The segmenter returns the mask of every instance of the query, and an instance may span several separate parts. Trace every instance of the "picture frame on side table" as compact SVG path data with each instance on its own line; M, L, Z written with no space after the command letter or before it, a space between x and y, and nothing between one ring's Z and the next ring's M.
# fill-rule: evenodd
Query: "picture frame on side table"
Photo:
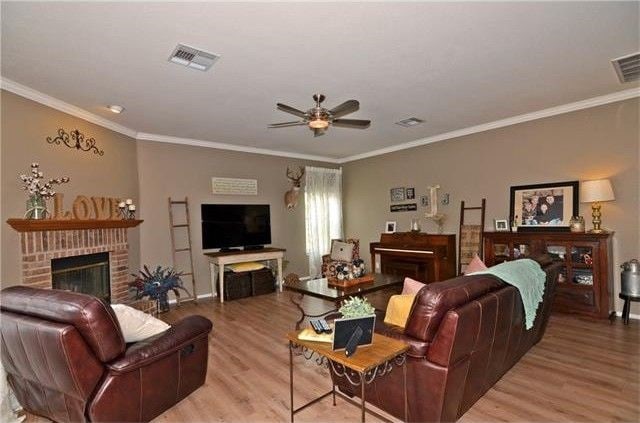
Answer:
M579 181L574 181L516 186L510 187L510 217L519 231L529 232L534 231L569 231L571 218L578 215L579 199Z
M396 188L392 188L390 191L390 198L391 202L405 201L405 191L404 187L398 187Z
M509 231L509 224L507 219L494 219L494 227L496 232L505 232Z
M395 221L387 221L385 224L385 233L394 233L396 232L397 222Z

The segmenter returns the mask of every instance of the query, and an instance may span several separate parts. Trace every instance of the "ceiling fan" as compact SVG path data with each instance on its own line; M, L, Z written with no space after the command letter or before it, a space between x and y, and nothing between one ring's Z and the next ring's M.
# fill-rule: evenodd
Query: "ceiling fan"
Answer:
M278 128L294 126L302 126L307 125L314 133L314 137L323 135L326 130L330 125L340 127L362 129L369 128L371 120L349 119L340 119L340 117L354 112L359 109L359 102L356 100L349 100L329 110L320 105L325 99L324 94L314 94L313 99L316 105L305 112L287 105L281 103L277 103L277 109L300 117L302 120L296 121L277 123L269 125L269 128Z

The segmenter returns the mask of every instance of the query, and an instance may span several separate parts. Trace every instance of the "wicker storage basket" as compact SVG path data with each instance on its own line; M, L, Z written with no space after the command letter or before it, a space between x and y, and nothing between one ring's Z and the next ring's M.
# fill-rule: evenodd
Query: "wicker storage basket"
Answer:
M254 271L252 271L251 275L252 295L261 295L271 293L275 291L275 278L271 270L266 268Z

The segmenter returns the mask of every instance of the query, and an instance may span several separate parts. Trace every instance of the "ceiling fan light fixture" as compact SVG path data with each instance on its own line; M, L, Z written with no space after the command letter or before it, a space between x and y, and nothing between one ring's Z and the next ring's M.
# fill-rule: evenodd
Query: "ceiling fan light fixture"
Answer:
M312 120L308 122L309 127L313 129L324 129L328 127L330 123L326 120L315 118L317 119Z

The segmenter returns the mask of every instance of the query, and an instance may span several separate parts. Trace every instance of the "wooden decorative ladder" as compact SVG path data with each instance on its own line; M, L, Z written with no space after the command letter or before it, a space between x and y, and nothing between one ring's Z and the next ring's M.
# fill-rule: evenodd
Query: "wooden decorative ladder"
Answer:
M192 281L192 295L188 297L180 297L176 299L179 306L182 301L193 301L197 303L196 282L194 274L194 269L192 251L192 246L190 228L190 218L188 200L187 196L183 199L185 200L175 201L170 196L168 199L168 204L170 227L172 250L172 257L174 269L177 265L177 254L180 253L188 252L189 256L189 272L182 273L183 276L189 276ZM175 231L183 228L186 228L186 235L188 247L176 248L176 235ZM185 223L179 223L177 225L174 219L173 207L175 206L184 206L185 219Z

